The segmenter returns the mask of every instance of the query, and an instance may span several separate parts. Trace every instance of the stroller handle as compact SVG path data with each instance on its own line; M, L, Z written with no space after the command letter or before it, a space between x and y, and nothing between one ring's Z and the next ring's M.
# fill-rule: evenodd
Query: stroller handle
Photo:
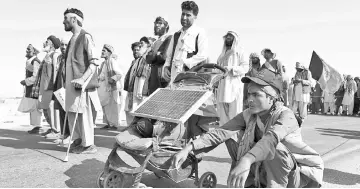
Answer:
M207 64L202 64L198 66L196 66L190 69L189 72L197 72L202 68L215 68L221 71L225 74L226 74L226 69L219 65L218 64L206 63Z

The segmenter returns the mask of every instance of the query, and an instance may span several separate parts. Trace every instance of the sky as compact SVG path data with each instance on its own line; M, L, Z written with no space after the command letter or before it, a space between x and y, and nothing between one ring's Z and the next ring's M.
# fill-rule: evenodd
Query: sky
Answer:
M222 37L230 30L236 31L239 35L241 45L245 50L247 58L252 51L260 54L262 49L269 48L276 53L276 57L285 65L289 76L293 76L295 72L295 62L300 61L307 67L310 62L312 51L315 50L321 58L341 73L360 77L360 69L357 57L360 52L360 3L356 0L303 0L299 1L279 0L270 1L266 0L254 0L250 1L234 0L211 1L207 0L195 0L199 7L199 12L196 24L205 29L209 39L210 61L214 64L221 52L223 41ZM63 12L68 8L78 8L84 13L84 29L93 35L98 57L105 42L114 47L122 69L125 74L132 60L131 44L144 36L153 36L153 24L157 16L164 16L169 20L171 34L181 29L180 18L182 0L141 0L133 1L103 0L99 1L91 0L0 0L2 4L0 8L0 58L3 66L0 70L0 83L3 88L0 92L0 97L22 97L23 89L19 82L25 78L25 51L28 44L34 44L39 50L48 36L54 35L60 38L70 39L72 33L64 31L63 20Z

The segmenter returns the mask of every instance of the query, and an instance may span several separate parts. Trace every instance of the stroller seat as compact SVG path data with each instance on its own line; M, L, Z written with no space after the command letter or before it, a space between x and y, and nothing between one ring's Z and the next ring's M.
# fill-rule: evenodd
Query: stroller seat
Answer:
M115 137L117 144L124 148L131 150L142 151L149 149L152 146L153 142L153 138L143 138L137 131L132 128L130 128L120 133Z

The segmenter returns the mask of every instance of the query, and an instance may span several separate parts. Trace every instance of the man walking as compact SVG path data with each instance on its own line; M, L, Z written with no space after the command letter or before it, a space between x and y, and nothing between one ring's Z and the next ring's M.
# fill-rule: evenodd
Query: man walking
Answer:
M99 100L96 87L98 87L96 73L98 65L94 56L94 50L95 46L91 35L82 29L83 20L84 18L83 14L80 10L73 8L65 10L64 15L64 19L63 23L65 28L65 31L74 33L68 45L65 57L66 63L66 81L65 85L66 91L65 107L68 114L69 125L71 130L74 123L76 121L75 131L73 136L74 141L71 146L72 153L96 153L97 150L94 144L94 128L95 126L93 120L92 107L93 105L96 111L102 110ZM78 113L77 121L75 120L76 113ZM82 88L85 88L85 92L82 93Z

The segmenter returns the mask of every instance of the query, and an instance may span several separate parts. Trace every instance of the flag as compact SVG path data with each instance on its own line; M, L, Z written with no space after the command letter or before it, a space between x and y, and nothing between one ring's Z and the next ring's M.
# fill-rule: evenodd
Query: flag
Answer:
M315 51L313 51L312 56L310 63L309 69L311 72L313 79L314 79L319 82L321 89L328 92L332 94L336 92L339 88L344 80L342 75L336 70L319 57Z

